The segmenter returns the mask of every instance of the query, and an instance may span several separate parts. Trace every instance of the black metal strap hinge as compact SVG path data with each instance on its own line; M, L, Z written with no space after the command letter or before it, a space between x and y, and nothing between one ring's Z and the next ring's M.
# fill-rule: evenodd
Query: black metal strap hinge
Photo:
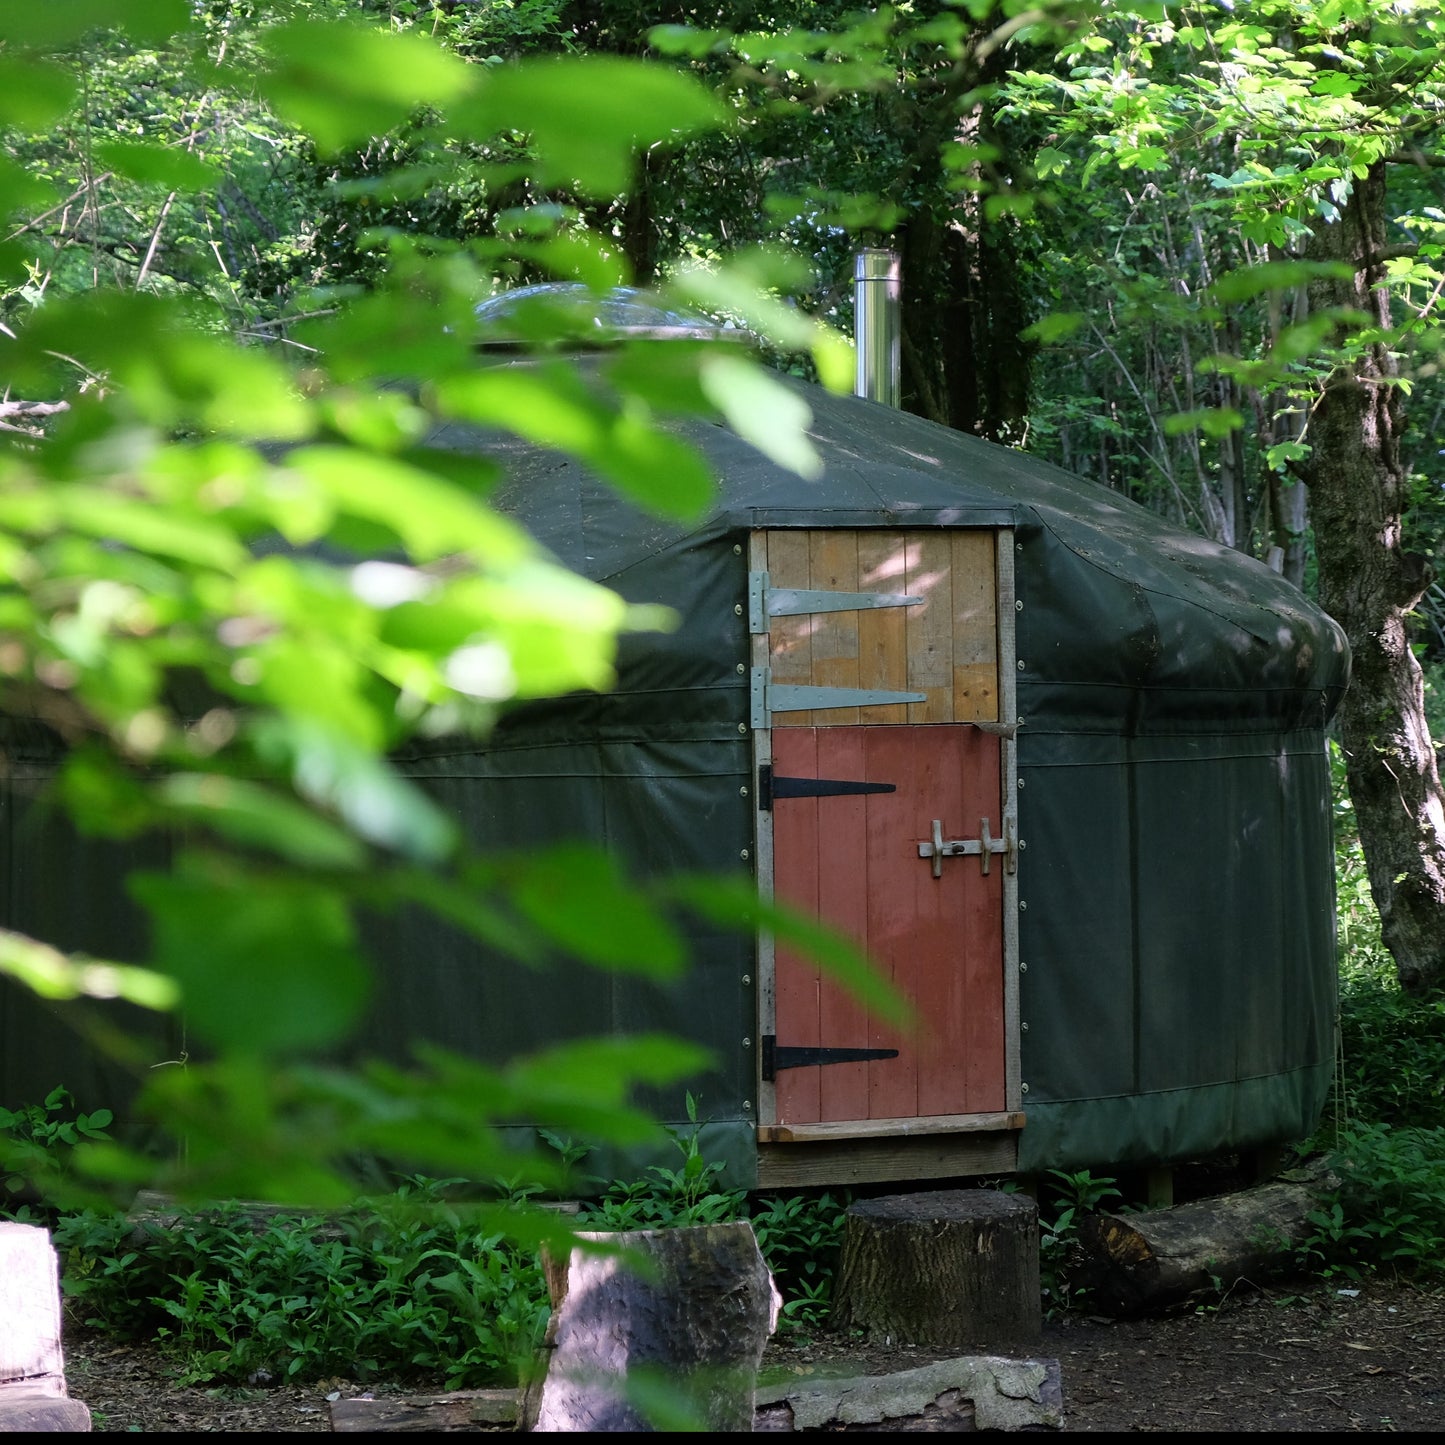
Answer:
M770 811L776 798L816 797L896 792L896 784L886 783L792 777L776 775L771 765L765 764L759 767L758 780L759 808Z
M810 1047L778 1046L774 1035L764 1035L761 1040L762 1080L772 1082L779 1071L786 1069L896 1058L900 1052L896 1049L878 1049L843 1047Z

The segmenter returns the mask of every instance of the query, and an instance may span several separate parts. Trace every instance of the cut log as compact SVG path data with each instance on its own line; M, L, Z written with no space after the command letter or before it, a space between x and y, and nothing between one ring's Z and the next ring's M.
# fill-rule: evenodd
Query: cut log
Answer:
M1049 1430L1063 1427L1063 1405L1059 1362L1054 1359L1014 1359L972 1355L886 1375L801 1381L758 1388L753 1429L760 1432L887 1431L924 1432ZM517 1391L482 1390L433 1395L368 1396L335 1401L329 1406L332 1432L491 1432L516 1429L520 1403Z
M0 1433L90 1431L90 1414L85 1405L67 1398L61 1342L61 1309L57 1260L47 1229L14 1222L0 1222Z
M329 1412L330 1427L333 1432L427 1432L516 1430L520 1404L517 1390L473 1390L434 1395L400 1395L377 1398L370 1396L331 1401Z
M1052 1359L1012 1359L990 1356L973 1356L944 1361L887 1375L789 1384L758 1389L755 1430L776 1432L865 1431L930 1432L1048 1430L1063 1427L1063 1405L1059 1362Z
M1085 1217L1080 1225L1078 1260L1069 1270L1072 1290L1098 1311L1122 1317L1163 1312L1215 1297L1238 1284L1281 1278L1296 1269L1296 1251L1313 1229L1307 1216L1338 1181L1324 1170L1300 1170L1277 1181L1228 1195L1138 1214L1101 1214Z
M685 1406L707 1430L751 1431L757 1370L767 1340L775 1326L780 1300L749 1223L739 1223L615 1234L581 1234L566 1263L547 1261L553 1309L544 1343L545 1369L526 1403L526 1420L538 1431L650 1431L657 1408Z
M859 1328L887 1342L991 1351L1033 1345L1040 1337L1042 1325L1037 1206L1027 1195L976 1189L896 1195L856 1203L848 1208L832 1315L839 1328Z

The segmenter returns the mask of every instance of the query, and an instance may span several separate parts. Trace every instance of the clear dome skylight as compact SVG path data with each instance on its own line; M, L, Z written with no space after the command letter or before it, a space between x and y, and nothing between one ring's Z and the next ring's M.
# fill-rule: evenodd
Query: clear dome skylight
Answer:
M474 311L481 329L480 343L505 345L523 341L572 339L579 342L636 339L705 339L737 333L697 314L668 308L652 293L634 287L618 287L600 294L580 283L547 283L512 289L477 305Z

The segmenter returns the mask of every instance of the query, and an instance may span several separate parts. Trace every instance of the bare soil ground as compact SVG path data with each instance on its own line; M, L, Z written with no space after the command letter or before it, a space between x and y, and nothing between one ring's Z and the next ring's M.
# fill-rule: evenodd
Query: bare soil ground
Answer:
M1367 1280L1353 1296L1329 1285L1298 1296L1277 1291L1239 1294L1217 1308L1165 1318L1119 1323L1081 1317L1048 1325L1038 1354L1060 1359L1068 1430L1081 1431L1445 1431L1445 1290L1421 1291L1404 1284ZM66 1342L70 1393L90 1406L97 1431L279 1432L328 1430L327 1395L361 1393L351 1381L331 1380L307 1387L243 1388L178 1387L172 1363L154 1349L77 1331ZM881 1374L942 1358L946 1352L884 1346L821 1334L810 1342L786 1337L771 1345L764 1368L786 1374Z

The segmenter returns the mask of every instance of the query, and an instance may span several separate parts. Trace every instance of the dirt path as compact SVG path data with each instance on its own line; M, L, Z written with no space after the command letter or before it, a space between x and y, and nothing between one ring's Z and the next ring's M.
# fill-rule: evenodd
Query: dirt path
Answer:
M1330 1286L1301 1297L1254 1293L1225 1303L1223 1308L1161 1320L1114 1323L1086 1319L1048 1326L1040 1353L1060 1359L1068 1430L1082 1431L1445 1431L1445 1293L1370 1281L1353 1296ZM72 1394L92 1407L97 1431L327 1431L327 1393L357 1393L353 1382L336 1380L305 1388L176 1388L169 1363L152 1348L123 1346L102 1337L75 1334L66 1345ZM767 1368L802 1375L817 1372L885 1373L941 1357L934 1351L881 1348L822 1335L810 1343L780 1341L770 1348Z

